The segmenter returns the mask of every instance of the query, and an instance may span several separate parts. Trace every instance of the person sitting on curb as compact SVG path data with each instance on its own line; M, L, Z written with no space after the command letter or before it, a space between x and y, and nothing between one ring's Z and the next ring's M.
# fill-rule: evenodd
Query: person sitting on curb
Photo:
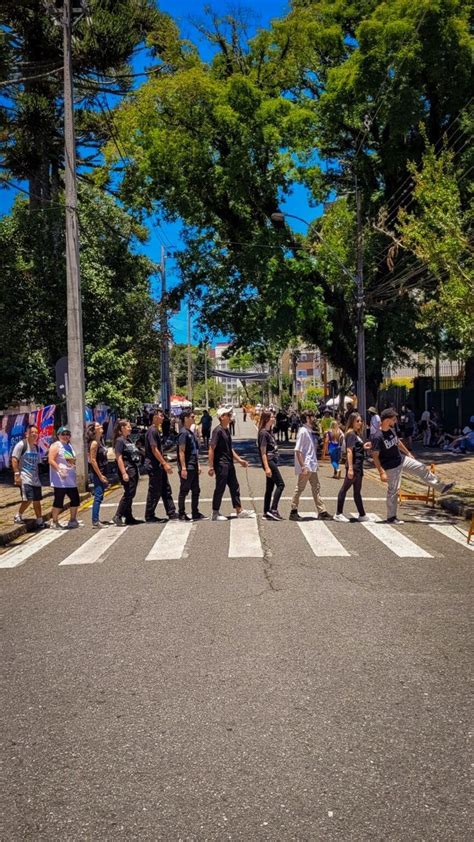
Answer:
M26 433L26 438L15 445L12 454L12 463L15 485L20 488L21 500L18 512L13 519L16 524L24 523L23 514L31 502L36 516L36 524L38 529L44 529L48 525L43 521L41 504L42 496L42 489L39 474L39 455L38 440L39 434L37 426L29 423Z
M227 518L220 513L220 507L226 486L229 487L232 503L239 518L246 518L253 517L254 513L244 510L241 505L240 496L240 487L237 479L234 462L238 462L243 467L248 468L248 463L239 456L232 446L232 441L229 428L232 416L232 408L224 406L217 410L219 425L213 430L209 448L209 476L216 476L216 484L212 504L212 521L225 521Z
M297 476L297 483L291 505L289 519L293 521L303 520L298 513L298 506L301 495L309 480L319 519L331 519L320 496L320 484L318 474L317 449L317 436L314 428L315 414L311 409L301 413L302 426L299 430L295 446L295 472Z
M397 422L398 415L394 409L389 408L382 411L380 429L371 438L373 460L383 482L388 483L387 494L387 523L398 524L404 523L397 518L398 493L400 489L403 472L410 474L428 484L438 488L442 494L447 493L454 486L454 482L444 483L423 464L414 458L403 442L399 438L394 428Z

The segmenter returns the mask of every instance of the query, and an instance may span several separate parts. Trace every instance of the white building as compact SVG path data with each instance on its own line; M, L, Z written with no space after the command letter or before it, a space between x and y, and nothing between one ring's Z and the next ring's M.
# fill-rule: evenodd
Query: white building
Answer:
M230 405L239 405L238 393L237 389L242 388L241 380L233 377L231 378L223 377L221 378L216 376L215 380L224 387L224 392L223 403ZM229 343L222 342L215 345L211 350L211 357L213 360L215 369L225 371L229 371L229 360L223 357L225 351L229 348Z

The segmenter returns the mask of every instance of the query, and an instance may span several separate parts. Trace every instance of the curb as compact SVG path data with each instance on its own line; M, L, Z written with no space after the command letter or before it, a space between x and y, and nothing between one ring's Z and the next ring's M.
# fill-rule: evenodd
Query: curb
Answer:
M25 524L14 524L0 528L0 547L4 547L21 536L27 533L34 533L38 531L35 527L35 518L27 518ZM80 495L81 504L80 502L79 510L83 509L83 504L87 503L92 495L88 492L82 492ZM43 512L43 517L44 521L49 521L52 516L52 508ZM68 503L64 506L63 513L69 509L70 504Z

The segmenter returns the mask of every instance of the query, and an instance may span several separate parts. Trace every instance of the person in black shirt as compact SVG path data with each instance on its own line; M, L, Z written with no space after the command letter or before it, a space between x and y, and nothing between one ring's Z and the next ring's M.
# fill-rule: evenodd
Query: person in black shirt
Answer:
M113 520L115 526L123 526L122 517L127 525L135 525L143 522L134 518L132 511L132 503L136 493L139 479L139 471L140 455L135 445L130 439L131 425L127 419L122 419L117 421L114 428L112 442L115 452L120 481L123 487L124 491Z
M212 425L212 417L206 408L203 412L201 419L201 434L203 441L204 446L208 449Z
M192 510L192 521L208 519L199 511L199 497L200 493L199 478L201 471L198 460L199 450L197 439L191 429L195 419L195 415L191 408L183 411L181 418L183 426L178 439L178 469L180 477L180 488L178 500L178 511L179 519L185 521L191 520L185 512L185 502L187 495L191 490Z
M216 486L213 497L212 506L212 521L219 521L227 520L226 516L220 515L220 507L226 486L228 486L231 494L232 503L239 518L252 518L253 514L241 508L240 489L234 465L234 460L244 467L248 467L248 463L240 458L238 454L233 448L229 427L232 415L232 409L228 407L220 407L217 412L219 424L213 431L209 449L209 476L216 476Z
M445 484L423 464L414 458L403 442L399 439L395 429L398 416L396 410L387 407L381 414L381 424L379 429L372 437L373 459L382 481L388 483L387 494L387 522L395 524L404 523L397 518L398 493L401 485L402 471L413 475L427 484L438 487L441 493L446 493L454 486L454 482Z
M148 429L145 442L145 469L149 477L149 482L145 512L145 522L164 522L154 514L161 496L167 514L170 520L174 520L178 517L172 496L171 487L167 476L173 473L172 467L163 455L162 440L158 427L162 424L165 416L162 410L158 409L153 416L151 425Z
M352 413L348 419L345 434L346 460L346 475L337 499L337 512L333 520L341 522L348 522L348 518L344 516L343 509L347 492L352 485L354 499L359 515L358 520L363 522L370 520L365 511L361 494L363 475L364 451L371 449L371 442L364 443L361 437L363 422L362 416L358 413Z
M281 520L283 519L278 510L278 505L285 486L285 484L278 468L278 450L274 435L272 430L275 419L274 414L267 410L263 410L259 420L258 445L262 466L265 472L266 478L266 489L264 499L264 518L271 520Z

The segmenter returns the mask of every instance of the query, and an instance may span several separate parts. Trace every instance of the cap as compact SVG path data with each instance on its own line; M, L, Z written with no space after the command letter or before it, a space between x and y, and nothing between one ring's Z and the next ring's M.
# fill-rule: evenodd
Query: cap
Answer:
M377 414L377 410L374 406L370 406L369 408L368 406L368 411L373 413L376 414Z
M58 429L57 434L60 435L65 433L69 433L71 432L68 426L66 425L64 426L62 426Z
M218 408L217 413L218 418L221 418L223 415L228 414L232 414L233 410L232 407L228 406L223 406Z

